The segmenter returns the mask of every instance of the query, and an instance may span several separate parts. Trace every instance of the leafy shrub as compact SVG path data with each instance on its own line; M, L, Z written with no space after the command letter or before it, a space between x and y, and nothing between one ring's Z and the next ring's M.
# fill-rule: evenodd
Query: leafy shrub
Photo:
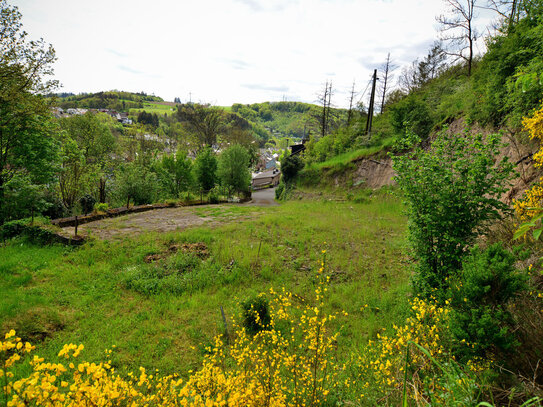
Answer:
M282 196L285 189L285 184L282 182L281 181L275 190L275 199L280 200Z
M513 171L512 165L505 157L496 164L495 160L502 145L499 135L482 136L470 133L469 128L463 133L456 135L443 131L436 139L428 151L419 146L404 155L393 156L393 166L397 173L396 180L404 196L408 214L408 237L415 257L418 261L414 284L416 291L424 296L433 295L436 288L441 299L445 298L448 285L448 277L453 275L460 269L466 250L491 220L499 218L501 211L507 211L508 207L499 200Z
M48 224L49 220L45 218L34 218L34 224L32 224L30 218L25 218L4 223L0 228L0 240L5 240L20 236L24 236L34 243L45 244L54 241L55 235L50 231L45 229L40 225Z
M269 304L267 300L264 296L261 295L256 297L248 299L244 302L241 305L243 312L243 325L248 333L253 335L265 329L267 329L271 320L269 309Z
M433 126L433 120L427 103L417 94L412 94L390 107L391 121L392 126L396 134L404 134L406 130L414 133L423 139L427 138Z
M109 207L108 203L96 203L94 206L94 212L107 212L109 208Z
M157 181L156 174L151 172L144 166L139 163L134 162L127 164L117 172L116 179L116 194L122 205L132 200L136 205L152 203L156 199L157 185Z
M94 207L96 203L96 199L90 195L85 195L80 198L79 202L81 206L81 208L84 214L87 214L93 211Z
M294 180L298 173L304 166L304 164L299 155L287 155L281 163L282 180L286 184L290 184Z
M456 352L465 357L480 356L489 356L489 353L508 353L518 344L510 328L512 317L507 308L508 302L526 287L527 276L514 268L515 257L498 243L483 250L474 248L464 262L461 272L451 288L451 305L452 309L450 327L452 333L460 343L466 342L471 346L458 348Z

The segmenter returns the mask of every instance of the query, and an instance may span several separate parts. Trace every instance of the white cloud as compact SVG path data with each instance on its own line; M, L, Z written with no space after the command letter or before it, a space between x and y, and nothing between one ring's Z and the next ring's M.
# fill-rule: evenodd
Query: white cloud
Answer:
M383 63L389 52L396 63L401 65L423 56L437 36L435 16L444 12L441 0L158 0L151 2L140 0L96 0L89 2L70 0L14 0L23 14L24 27L31 38L43 38L55 46L58 58L55 68L57 78L64 84L63 90L75 92L117 89L153 93L171 101L175 96L188 101L190 91L192 99L225 105L287 99L313 102L326 79L333 78L336 91L335 105L347 105L346 91L354 81L364 88L373 70Z

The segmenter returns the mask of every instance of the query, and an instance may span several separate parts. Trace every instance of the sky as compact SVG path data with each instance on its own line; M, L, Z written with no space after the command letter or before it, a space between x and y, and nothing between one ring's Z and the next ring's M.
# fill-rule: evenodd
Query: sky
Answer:
M354 81L358 99L363 95L374 69L382 66L389 52L394 63L400 67L426 55L429 48L439 35L435 16L448 12L444 0L140 0L7 0L23 14L23 25L30 39L42 38L56 49L55 76L63 86L59 91L75 93L120 90L153 94L171 102L177 96L183 102L190 101L226 106L236 103L250 103L287 100L315 103L326 81L332 81L334 89L332 103L338 107L348 106L350 90ZM487 12L479 12L477 23L482 32L493 17ZM484 42L480 39L477 51L484 52Z

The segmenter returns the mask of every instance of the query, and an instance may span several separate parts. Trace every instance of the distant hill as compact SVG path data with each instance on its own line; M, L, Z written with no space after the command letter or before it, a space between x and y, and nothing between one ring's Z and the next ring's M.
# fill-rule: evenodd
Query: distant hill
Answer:
M127 112L131 109L141 109L150 102L164 102L162 98L144 93L135 93L119 91L105 91L107 92L89 93L84 93L76 95L68 93L61 93L49 96L57 98L57 105L63 109L74 108L110 109L122 112Z
M309 133L314 134L319 131L319 123L322 113L322 106L299 102L265 102L244 105L239 103L233 104L231 110L258 127L265 129L268 134L272 137L282 138L286 137L295 138L301 138ZM330 119L333 127L346 121L347 115L347 110L330 108Z

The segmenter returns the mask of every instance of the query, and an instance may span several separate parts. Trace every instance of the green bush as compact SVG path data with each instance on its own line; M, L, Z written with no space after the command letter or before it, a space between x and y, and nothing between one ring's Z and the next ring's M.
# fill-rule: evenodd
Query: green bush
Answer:
M253 335L261 331L266 329L271 321L269 310L269 304L266 298L262 296L257 296L246 300L241 305L243 312L243 325L248 333Z
M483 250L475 247L466 259L459 275L453 282L451 289L451 317L450 328L452 333L459 343L468 342L469 346L458 346L456 350L459 356L469 358L473 356L490 356L497 353L506 354L512 351L517 344L515 337L511 328L513 318L507 308L509 301L519 293L527 288L527 275L516 270L514 266L515 257L498 243Z
M281 163L282 181L287 185L291 183L295 179L299 172L302 168L303 170L304 164L299 155L287 155Z
M408 237L415 257L418 261L414 284L416 292L425 297L434 295L437 288L439 297L443 300L448 288L448 278L460 270L464 255L477 236L487 226L489 221L499 218L508 208L500 199L512 174L513 168L506 158L495 163L502 144L500 135L483 136L471 133L468 128L463 134L454 134L444 131L437 137L430 149L426 150L419 146L405 154L393 156L393 166L397 174L395 179L404 196L408 215Z
M30 218L25 218L4 223L0 228L0 240L11 239L20 236L24 236L32 242L40 244L45 244L54 241L55 236L52 232L41 227L41 225L48 224L49 220L45 218L35 218L33 224Z
M275 199L280 200L284 192L285 188L285 184L282 182L281 181L275 190Z
M79 201L82 211L85 214L91 213L93 209L96 202L96 199L90 195L86 195L82 196Z
M109 207L108 203L96 203L94 206L94 212L107 212L109 208Z
M396 135L404 134L406 130L414 133L423 139L427 138L433 126L433 120L431 116L431 112L427 103L417 94L412 94L390 107L391 123Z

